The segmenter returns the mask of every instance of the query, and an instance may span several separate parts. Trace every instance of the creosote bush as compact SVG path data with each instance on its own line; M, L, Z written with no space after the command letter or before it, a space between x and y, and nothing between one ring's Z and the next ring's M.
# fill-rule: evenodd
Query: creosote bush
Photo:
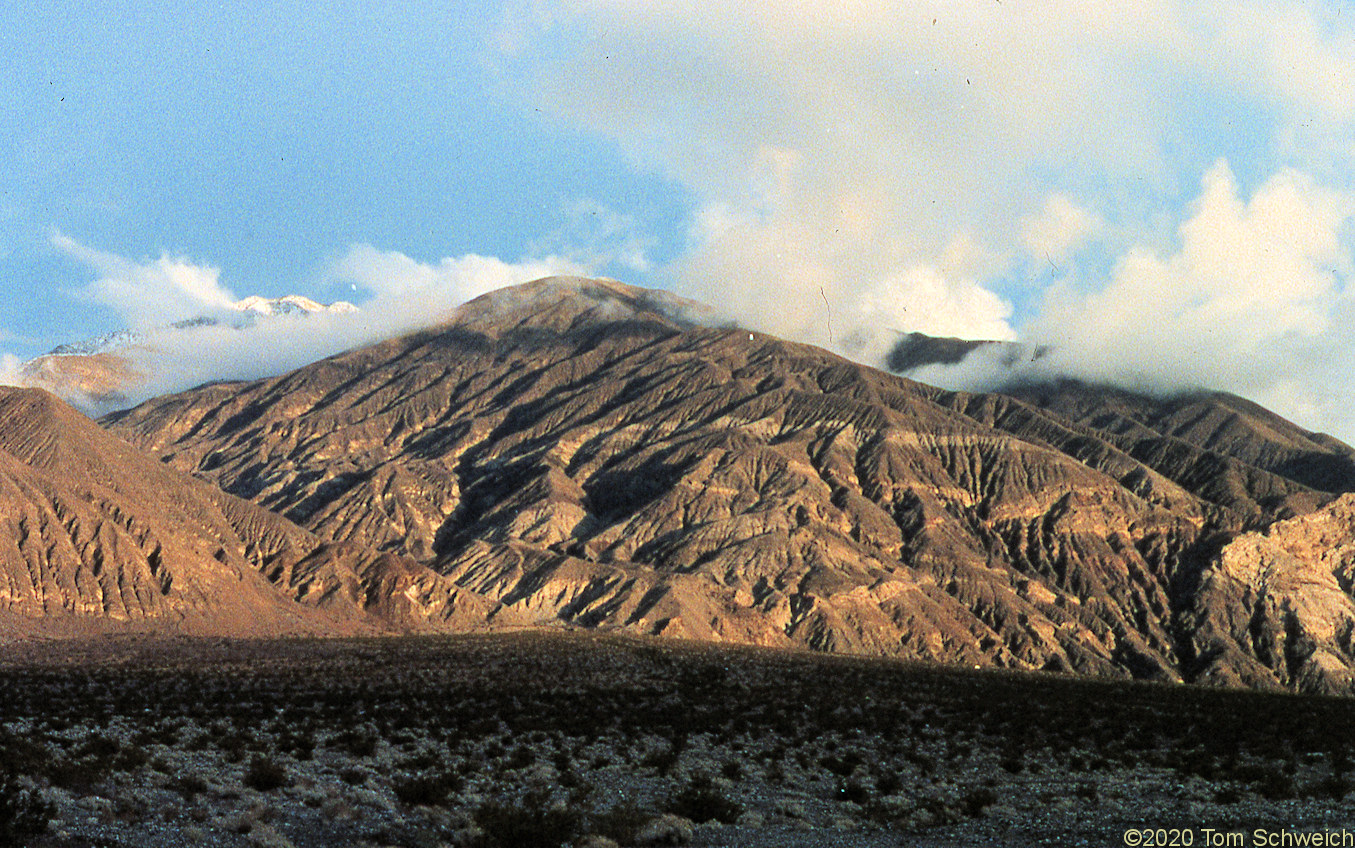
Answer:
M35 790L22 787L13 774L0 774L0 845L22 846L31 838L46 832L49 820L55 813L55 807Z
M286 770L282 765L263 755L257 755L252 759L243 779L244 785L257 790L266 792L278 789L288 785L290 781Z
M580 834L582 817L577 810L553 804L548 792L537 791L528 793L519 804L507 804L494 799L486 802L475 810L474 821L482 832L475 848L558 848L569 843Z
M668 811L700 823L715 820L725 824L732 824L744 810L743 806L728 798L714 786L712 779L708 775L698 774L692 777L686 787L672 798L668 805Z
M404 778L398 778L392 782L392 790L401 802L409 805L436 806L444 804L452 792L459 791L464 784L464 779L452 772L439 772L422 774Z

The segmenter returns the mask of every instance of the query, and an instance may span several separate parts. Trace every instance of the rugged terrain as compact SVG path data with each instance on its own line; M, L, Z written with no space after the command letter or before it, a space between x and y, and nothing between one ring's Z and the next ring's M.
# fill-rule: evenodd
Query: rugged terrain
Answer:
M60 635L105 630L262 635L385 632L453 626L458 604L475 603L419 564L352 543L330 543L268 511L159 463L107 432L50 394L36 389L0 388L0 627L0 633ZM483 619L484 607L476 607L475 620Z
M1232 398L1210 394L1169 404L1120 393L1082 403L1077 387L987 395L946 392L762 334L702 325L693 304L609 281L556 279L486 295L432 329L340 355L270 380L205 386L107 417L103 424L163 461L292 520L318 537L416 560L450 590L488 599L486 623L583 626L766 645L1115 676L1239 682L1254 686L1350 692L1354 612L1343 560L1293 554L1317 543L1293 541L1282 581L1265 579L1263 530L1278 520L1319 513L1329 534L1354 536L1341 493L1355 487L1355 451Z

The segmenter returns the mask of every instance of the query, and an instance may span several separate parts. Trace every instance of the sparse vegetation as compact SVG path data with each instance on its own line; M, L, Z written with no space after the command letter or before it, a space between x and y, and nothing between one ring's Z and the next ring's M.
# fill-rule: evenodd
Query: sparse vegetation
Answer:
M55 807L36 790L22 786L14 774L0 771L0 845L13 846L23 846L32 838L47 831L49 818L55 814Z
M423 774L392 780L392 788L395 795L403 804L412 805L436 806L446 803L449 794L460 790L465 782L460 776L450 772L439 772Z
M553 803L548 793L531 792L514 805L495 800L484 803L476 810L474 818L482 833L479 844L484 848L558 848L571 842L580 832L582 817L578 811Z
M95 828L130 846L154 823L221 833L325 832L339 845L379 837L392 845L557 845L590 835L633 845L650 822L722 822L733 845L754 845L760 827L836 828L840 819L858 822L840 844L897 845L898 833L951 828L992 840L1035 841L1029 828L1057 829L1058 815L1113 817L1174 804L1204 805L1222 816L1265 809L1340 811L1349 792L1355 706L1353 701L986 673L867 660L633 641L529 636L347 643L279 643L259 662L248 646L215 648L243 653L211 672L199 657L140 665L0 668L0 774L6 774L4 809L20 830L42 827L52 817L93 844Z
M698 823L714 820L726 824L733 823L743 811L742 805L730 799L713 784L712 780L708 775L698 774L692 777L686 786L672 798L667 807L668 811Z
M259 755L252 759L243 779L244 785L262 792L269 792L286 786L290 783L290 779L284 766L266 756Z

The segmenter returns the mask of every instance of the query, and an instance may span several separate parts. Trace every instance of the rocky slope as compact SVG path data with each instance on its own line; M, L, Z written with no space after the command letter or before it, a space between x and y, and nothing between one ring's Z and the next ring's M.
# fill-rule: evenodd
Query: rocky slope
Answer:
M1297 656L1308 647L1277 652L1233 627L1256 610L1244 592L1216 590L1221 549L1245 531L1328 504L1347 478L1322 462L1350 462L1350 448L1268 423L1263 437L1245 433L1265 416L1226 426L1128 426L1010 396L948 393L768 336L692 323L693 305L609 281L552 280L493 294L467 305L437 328L331 358L272 380L207 387L159 399L104 420L110 428L163 460L289 518L318 535L416 559L458 587L494 600L489 620L615 628L700 638L1008 666L1164 678L1244 680L1254 685L1348 691L1351 647L1316 627L1308 665ZM1298 580L1277 591L1301 607L1310 587Z
M0 389L0 632L70 633L114 629L234 635L373 632L453 625L458 609L475 603L418 564L351 544L325 542L287 520L165 466L109 434L77 412L41 389Z

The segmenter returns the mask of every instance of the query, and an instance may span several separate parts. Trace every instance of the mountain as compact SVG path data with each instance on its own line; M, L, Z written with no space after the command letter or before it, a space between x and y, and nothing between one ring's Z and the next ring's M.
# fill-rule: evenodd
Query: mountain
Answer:
M37 389L0 388L0 632L71 633L118 630L246 635L375 633L457 626L457 614L475 601L416 563L351 544L325 542L287 520L168 467L119 440L52 395Z
M343 354L266 381L214 385L160 398L103 420L110 429L174 467L286 517L319 537L413 559L455 587L493 601L486 620L619 629L697 638L1024 668L1350 692L1355 609L1337 564L1292 555L1291 579L1258 582L1251 567L1273 556L1253 535L1274 523L1331 510L1338 527L1352 449L1227 398L1204 398L1191 410L1140 409L1132 397L1076 404L1034 396L951 393L847 361L819 349L740 329L702 326L699 306L611 281L554 278L473 300L435 328Z
M340 314L358 312L357 307L345 301L338 301L331 304L323 304L299 295L289 295L278 298L266 298L259 296L251 296L233 304L233 309L240 312L266 316L285 315L297 316L321 313L331 313Z
M1013 369L1010 379L997 391L1087 431L1209 501L1225 505L1247 516L1250 526L1263 526L1273 519L1315 509L1324 495L1355 491L1355 449L1327 435L1308 431L1254 403L1228 393L1202 390L1183 391L1164 397L1154 397L1107 385L1096 385L1069 378L1033 381ZM901 339L889 356L890 368L903 375L928 365L958 363L972 351L999 345L1017 355L1025 349L1011 343L936 338L914 333Z
M297 318L315 314L350 314L358 311L354 305L345 301L323 304L299 295L290 295L279 298L248 297L232 304L222 314L199 316L148 330L122 329L80 341L59 345L47 353L22 363L18 370L18 381L24 386L45 389L90 414L100 414L131 405L131 397L152 375L146 373L142 355L153 349L172 334L197 328L223 326L241 329L277 317Z

